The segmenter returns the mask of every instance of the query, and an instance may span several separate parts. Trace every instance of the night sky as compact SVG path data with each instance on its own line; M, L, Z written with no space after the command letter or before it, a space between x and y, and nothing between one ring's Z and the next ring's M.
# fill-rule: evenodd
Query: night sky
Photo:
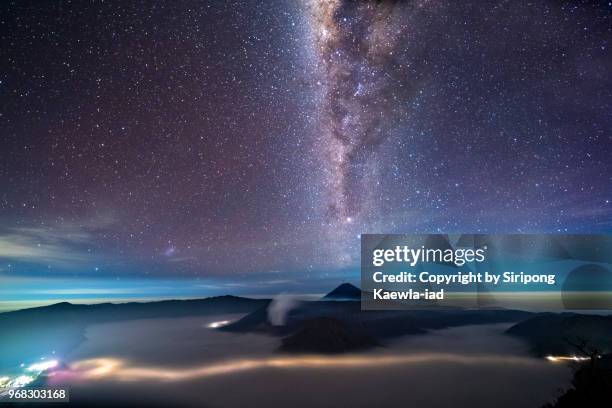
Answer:
M62 298L190 296L223 293L319 293L344 280L357 280L359 234L402 232L612 232L612 22L609 2L529 1L374 1L318 0L248 1L113 2L109 1L3 1L0 5L0 264L0 301Z

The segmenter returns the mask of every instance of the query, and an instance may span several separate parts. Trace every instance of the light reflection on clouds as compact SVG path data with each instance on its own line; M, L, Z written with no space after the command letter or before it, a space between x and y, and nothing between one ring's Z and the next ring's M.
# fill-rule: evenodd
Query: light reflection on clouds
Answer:
M407 355L371 355L327 356L311 355L237 359L217 363L185 368L138 365L125 359L113 357L105 357L82 360L72 363L68 370L58 371L53 375L60 379L90 380L101 379L107 379L121 381L139 381L143 380L172 381L190 380L268 368L283 369L343 369L359 367L377 367L407 365L416 365L433 363L476 364L533 365L540 364L540 361L532 358L494 355L465 355L445 353L424 353Z

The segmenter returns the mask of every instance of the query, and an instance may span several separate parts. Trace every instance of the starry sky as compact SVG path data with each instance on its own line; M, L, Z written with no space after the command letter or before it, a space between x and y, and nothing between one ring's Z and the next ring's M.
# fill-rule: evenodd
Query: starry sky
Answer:
M3 1L0 5L0 240L0 302L35 299L184 296L225 293L321 293L343 280L358 280L359 235L363 233L464 232L612 232L612 100L611 5L607 2L540 1L326 0L180 1L173 2L113 1Z

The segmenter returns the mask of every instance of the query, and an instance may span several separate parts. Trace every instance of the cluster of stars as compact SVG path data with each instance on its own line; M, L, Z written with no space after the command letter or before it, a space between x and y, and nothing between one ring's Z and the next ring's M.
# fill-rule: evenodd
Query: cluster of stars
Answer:
M283 4L245 1L108 4L5 2L0 8L0 39L3 43L0 76L0 194L1 240L43 245L38 252L64 249L86 266L48 265L49 255L40 273L152 274L204 276L278 270L316 277L318 272L357 264L360 234L390 232L608 232L612 226L612 181L610 15L609 6L526 1L479 3L444 1L383 1L310 0ZM16 269L36 273L24 251L23 258L7 259Z

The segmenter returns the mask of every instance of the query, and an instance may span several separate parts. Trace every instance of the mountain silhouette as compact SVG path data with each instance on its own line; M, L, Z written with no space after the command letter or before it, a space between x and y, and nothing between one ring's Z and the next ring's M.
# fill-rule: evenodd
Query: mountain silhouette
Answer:
M612 348L612 316L586 315L571 313L554 314L550 313L542 313L516 324L507 330L508 334L521 338L529 343L533 352L538 356L553 355L573 355L578 351L571 345L583 341L590 347L594 347L604 352L610 352Z
M269 335L284 336L289 343L280 350L304 350L308 346L298 346L307 338L313 338L312 342L320 344L314 348L323 353L327 347L340 352L335 348L340 342L330 333L341 333L343 329L356 330L359 339L364 332L377 343L366 342L362 344L364 348L379 344L384 344L387 340L401 336L422 334L432 330L465 325L484 324L507 322L517 322L533 316L533 313L513 310L493 309L478 310L445 308L404 310L362 310L360 301L356 300L336 301L351 296L359 296L360 290L351 284L342 284L318 301L304 301L287 313L286 320L283 326L272 326L268 320L267 306L265 306L220 329L221 331L244 333L264 333ZM331 319L336 323L318 322L321 318ZM347 341L347 350L352 349L353 345ZM324 346L328 341L334 345ZM343 324L342 328L336 327Z
M327 294L321 299L328 300L361 300L361 290L355 286L349 283L343 283Z
M328 317L321 317L313 319L306 320L298 330L293 334L282 339L280 350L289 352L304 353L340 353L363 349L371 348L378 345L377 341L365 332L336 319Z
M250 313L268 305L269 299L252 299L226 295L202 299L157 301L153 302L105 303L88 305L63 302L45 306L0 313L0 366L15 366L32 356L45 355L54 350L60 355L70 350L84 340L85 327L94 324L144 319L171 318L237 313Z

